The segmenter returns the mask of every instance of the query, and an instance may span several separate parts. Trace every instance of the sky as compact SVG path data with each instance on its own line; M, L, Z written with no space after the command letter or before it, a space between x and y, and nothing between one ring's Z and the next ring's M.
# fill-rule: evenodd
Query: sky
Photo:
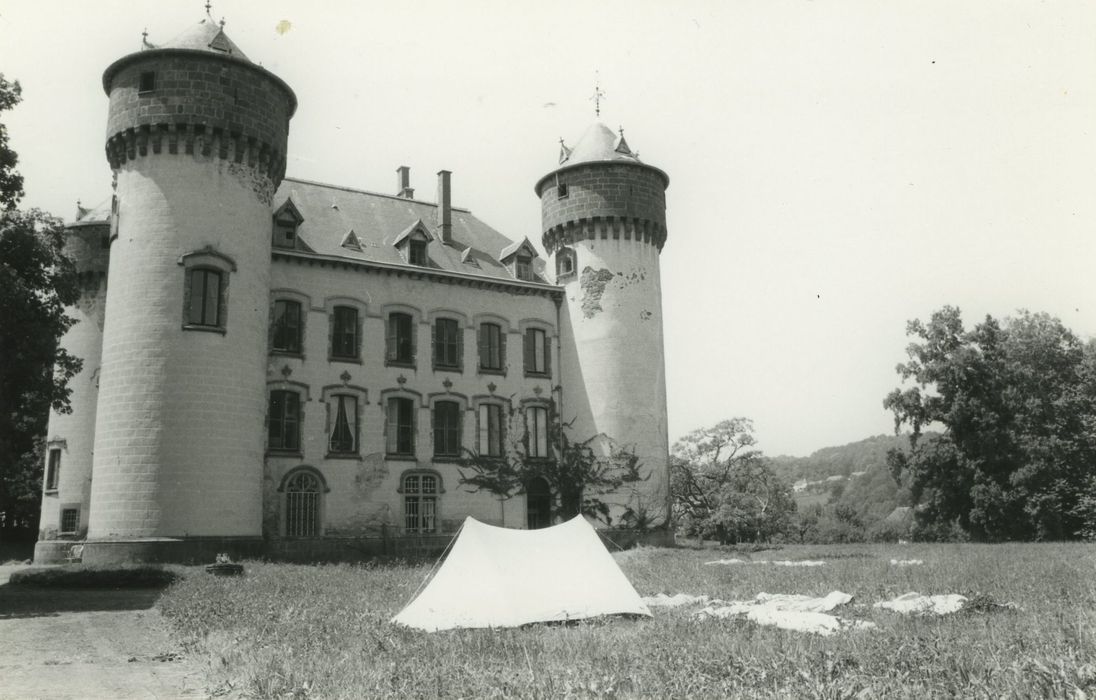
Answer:
M667 0L515 2L487 0L399 2L217 0L211 13L249 57L286 80L300 101L290 127L288 176L395 194L397 166L408 165L420 197L433 200L437 170L453 171L453 200L511 238L540 239L540 209L532 185L556 166L561 136L571 146L594 119L594 85L604 90L601 119L624 134L643 160L668 172L668 238L661 261L670 440L733 416L749 417L765 453L799 455L894 430L882 398L900 383L894 366L905 359L905 323L947 305L959 306L969 326L989 314L1001 318L1022 308L1049 312L1084 339L1096 336L1096 6L1085 2L887 0ZM152 43L166 41L204 17L204 0L0 1L0 71L22 83L24 103L3 116L26 179L24 205L71 218L78 198L86 205L109 199L111 175L103 150L107 103L100 80L108 63L138 48L145 28Z

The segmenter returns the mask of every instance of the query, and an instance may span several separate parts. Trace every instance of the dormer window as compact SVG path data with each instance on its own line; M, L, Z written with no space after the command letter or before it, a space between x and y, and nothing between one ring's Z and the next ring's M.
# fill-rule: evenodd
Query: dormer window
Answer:
M410 240L408 250L408 260L411 265L426 266L427 262L427 242L422 240Z
M138 90L139 94L144 94L153 92L155 89L155 72L150 71L140 73Z
M536 281L533 266L533 261L538 255L536 251L526 237L507 246L500 252L499 259L508 269L515 279L526 281Z
M532 262L532 258L525 256L517 256L515 262L515 275L517 279L527 281L533 281Z
M272 245L278 248L296 249L297 245L297 234L299 225L303 222L303 218L290 199L277 210L274 216L273 224Z
M429 266L428 244L431 239L423 222L420 218L412 224L395 238L393 244L400 252L408 264L425 267Z

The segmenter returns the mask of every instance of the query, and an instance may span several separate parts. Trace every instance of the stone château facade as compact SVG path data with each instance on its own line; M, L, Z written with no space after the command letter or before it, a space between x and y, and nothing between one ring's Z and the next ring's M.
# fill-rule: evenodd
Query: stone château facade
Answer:
M618 506L640 508L664 522L668 513L668 453L659 258L665 238L665 173L639 161L624 139L597 122L534 187L542 205L544 261L527 239L511 240L451 202L451 173L438 172L436 202L415 197L407 167L398 168L396 193L381 194L284 177L289 123L298 103L289 85L247 58L218 25L208 18L170 42L125 55L107 68L102 81L110 102L105 150L115 178L111 209L81 212L69 228L68 247L80 270L84 294L70 313L78 320L62 341L85 365L72 382L72 413L51 415L37 561L57 560L80 540L85 561L212 559L213 552L288 557L338 557L350 552L391 550L393 543L452 534L466 515L508 527L540 527L552 522L553 494L545 483L529 483L522 495L504 501L460 486L457 462L467 449L494 456L519 448L531 457L550 457L550 421L572 421L570 432L577 440L599 435L635 450L648 478L614 497Z

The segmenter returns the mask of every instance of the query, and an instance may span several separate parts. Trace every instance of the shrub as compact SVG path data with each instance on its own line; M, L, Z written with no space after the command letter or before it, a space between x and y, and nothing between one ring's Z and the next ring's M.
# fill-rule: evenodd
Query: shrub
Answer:
M11 574L9 584L15 586L54 588L138 588L165 587L182 577L181 570L156 566L142 565L107 567L90 567L79 565L57 567L41 567L25 569Z

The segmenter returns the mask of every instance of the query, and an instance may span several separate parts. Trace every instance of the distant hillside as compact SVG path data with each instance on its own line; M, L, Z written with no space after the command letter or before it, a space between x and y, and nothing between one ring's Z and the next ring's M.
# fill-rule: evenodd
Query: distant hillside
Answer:
M770 458L769 462L776 473L788 483L793 485L795 499L800 511L814 507L848 506L868 529L892 512L895 507L909 505L908 492L895 482L886 464L886 453L893 448L908 450L908 435L879 435L841 446L822 448L807 457L782 456Z

